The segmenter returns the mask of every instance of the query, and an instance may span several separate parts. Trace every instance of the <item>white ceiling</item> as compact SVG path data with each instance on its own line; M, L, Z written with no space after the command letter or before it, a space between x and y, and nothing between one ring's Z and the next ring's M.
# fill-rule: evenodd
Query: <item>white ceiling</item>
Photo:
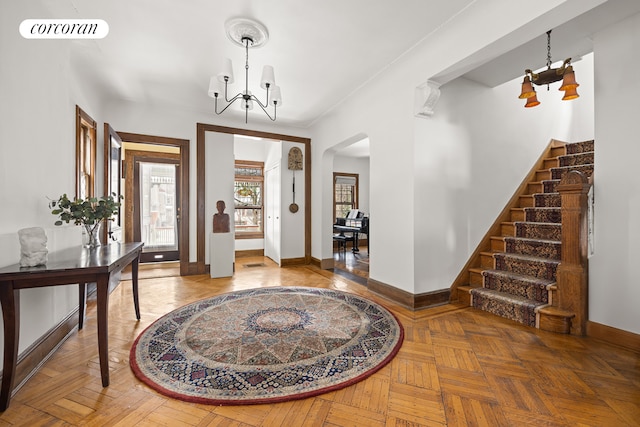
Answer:
M106 94L115 98L159 105L165 104L209 113L213 111L213 99L207 96L209 77L219 72L225 56L233 60L235 77L234 94L243 89L244 49L232 43L225 34L225 20L242 16L257 20L267 27L270 41L263 46L249 51L250 74L250 90L263 99L264 91L258 87L262 66L268 64L274 66L276 82L282 89L283 105L278 111L278 122L291 126L306 127L369 80L405 52L474 0L402 0L402 7L393 1L349 0L302 1L298 0L259 1L255 0L54 0L45 3L55 17L104 19L109 25L109 34L105 39L78 42L73 59L77 65L100 82ZM232 111L242 114L239 107L233 106Z
M476 0L404 0L400 3L388 0L325 0L321 1L281 0L274 1L260 0L53 0L45 2L54 17L104 19L109 25L109 34L105 39L73 42L72 61L102 89L104 97L213 114L213 99L207 96L209 78L219 72L224 57L233 59L236 81L232 87L234 94L243 89L244 50L231 42L225 34L225 21L239 17L253 18L268 27L269 40L266 46L249 50L250 74L249 88L262 100L265 92L258 87L262 66L268 64L274 67L277 84L282 88L283 106L278 111L278 122L287 126L307 127L381 72L386 67ZM640 10L640 0L610 0L579 19L553 30L552 43L554 60L591 52L590 34L602 27ZM546 57L546 38L544 34L521 47L485 63L472 65L464 76L492 87L522 75L524 62L531 68L544 66ZM253 113L251 121L269 121L261 114ZM445 71L438 77L445 82L453 78ZM242 118L240 107L232 106L230 111Z

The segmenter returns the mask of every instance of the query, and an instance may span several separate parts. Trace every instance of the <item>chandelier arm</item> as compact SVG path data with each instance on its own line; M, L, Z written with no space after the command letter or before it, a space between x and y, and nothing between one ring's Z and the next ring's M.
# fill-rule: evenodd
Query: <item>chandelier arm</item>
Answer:
M225 83L225 100L227 103L231 103L232 102L236 99L238 95L237 94L234 98L230 99L232 100L228 99L228 93L227 89L228 85L228 77L226 76L224 77Z
M269 103L269 84L267 84L267 96L266 103L264 104L254 95L252 93L251 98L251 99L257 103L264 109L268 107Z
M243 94L237 94L237 95L233 97L223 109L219 112L217 110L217 96L215 99L215 111L217 115L220 115L221 114L239 98Z
M275 121L276 120L277 106L278 105L274 104L274 115L272 118L271 116L266 109L259 100L252 96L257 103L263 111L270 119L271 121Z

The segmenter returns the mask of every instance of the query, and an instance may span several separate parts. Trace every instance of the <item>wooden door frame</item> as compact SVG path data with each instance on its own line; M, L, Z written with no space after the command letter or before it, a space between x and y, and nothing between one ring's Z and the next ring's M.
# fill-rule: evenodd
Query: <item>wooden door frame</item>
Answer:
M187 275L191 274L189 266L189 183L189 160L190 156L189 151L190 141L185 139L172 138L124 132L117 132L121 139L126 142L175 147L179 148L180 180L180 192L181 196L180 205L180 215L182 219L179 224L179 241L180 263L180 275ZM129 181L130 177L125 177L125 181Z
M304 164L305 182L305 198L304 202L305 210L305 254L304 259L306 264L311 264L311 139L306 138L258 131L199 123L197 123L197 142L196 151L197 155L196 174L197 183L196 194L196 227L197 243L196 247L197 257L196 270L193 274L206 274L205 253L205 240L207 236L205 221L205 198L206 194L205 175L205 154L206 150L205 137L206 132L212 132L241 135L269 139L286 141L304 144L305 148Z
M179 153L169 153L150 151L130 150L126 150L126 155L124 161L124 166L125 176L133 178L125 181L125 189L124 194L126 200L133 200L133 202L125 204L125 216L133 219L126 222L124 232L125 242L131 241L135 241L135 226L136 222L140 222L139 217L139 211L137 216L135 206L139 201L135 199L136 189L136 184L138 176L135 172L136 168L136 162L164 163L177 165L179 172L180 160ZM176 179L178 186L176 186L176 191L179 195L178 200L181 200L182 195L178 193L181 189L180 182L181 175L177 174ZM183 219L180 215L178 223L178 237L180 240L180 223ZM179 209L177 215L181 214ZM178 244L178 253L180 248Z

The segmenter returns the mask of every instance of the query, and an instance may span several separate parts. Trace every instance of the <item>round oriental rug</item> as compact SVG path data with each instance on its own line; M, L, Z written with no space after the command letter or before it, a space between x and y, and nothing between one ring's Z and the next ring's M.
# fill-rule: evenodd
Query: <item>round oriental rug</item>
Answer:
M392 313L378 304L356 295L328 289L293 287L277 287L245 290L221 295L187 305L163 316L142 332L133 345L130 356L130 365L136 376L152 388L170 397L192 402L221 405L269 403L309 397L348 386L376 372L394 357L403 342L403 329Z

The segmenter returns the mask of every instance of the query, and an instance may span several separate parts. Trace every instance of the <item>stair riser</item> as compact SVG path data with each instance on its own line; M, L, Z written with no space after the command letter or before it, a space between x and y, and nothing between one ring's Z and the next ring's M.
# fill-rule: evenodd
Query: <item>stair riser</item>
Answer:
M512 209L511 212L511 222L525 221L525 211L521 209Z
M541 182L537 182L535 183L529 183L527 188L529 194L543 193L544 191L544 187L542 183Z
M481 268L486 269L495 269L495 258L491 255L486 254L482 254L481 257Z
M537 181L541 181L548 180L552 179L552 175L551 170L540 170L536 172L535 180Z
M502 224L501 227L501 235L504 236L515 236L516 234L516 226L513 224Z
M562 166L560 162L560 157L555 157L557 158L553 158L544 160L542 168L545 169L549 169Z
M483 278L482 274L472 271L470 272L469 281L470 285L474 287L479 287L483 285Z
M525 196L521 196L519 199L519 207L534 207L535 205L535 200L533 196L529 195Z
M491 250L495 252L506 252L506 244L504 240L505 239L500 238L500 239L496 238L492 238L491 241Z

